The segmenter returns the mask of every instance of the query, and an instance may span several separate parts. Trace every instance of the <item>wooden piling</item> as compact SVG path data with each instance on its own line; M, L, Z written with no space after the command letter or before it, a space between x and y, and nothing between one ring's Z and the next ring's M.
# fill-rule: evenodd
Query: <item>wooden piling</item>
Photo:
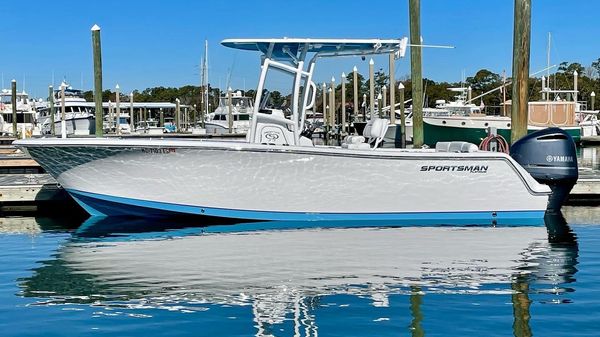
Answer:
M175 101L176 103L176 111L175 122L176 132L180 132L180 99L178 98L177 97Z
M160 108L159 111L159 127L163 127L165 126L164 117L164 112L163 108Z
M390 103L390 122L393 126L395 123L395 90L396 86L395 81L395 56L393 51L389 55L389 71Z
M371 58L369 62L369 77L370 89L369 87L370 102L369 106L370 110L370 119L374 119L374 108L375 102L374 104L375 99L374 88L374 60Z
M336 90L335 83L335 78L333 77L331 78L330 97L330 119L331 119L330 123L332 127L333 128L336 124L336 114L335 93L335 88Z
M121 135L120 120L120 88L118 84L117 84L115 88L115 94L116 114L116 120L115 131L117 135Z
M61 138L67 138L66 117L65 95L65 93L66 83L62 82L60 87L61 91Z
M103 136L103 119L102 96L102 64L101 51L100 28L98 25L94 25L91 30L92 32L93 56L94 70L94 90L95 112L95 134L98 138Z
M233 113L232 94L232 88L228 88L227 94L228 104L228 124L229 134L233 133Z
M400 121L401 139L400 143L401 148L405 148L406 146L406 135L405 137L406 129L405 109L404 102L405 97L404 92L405 87L402 82L400 82L398 86L399 91L400 115Z
M419 148L423 146L424 139L423 128L423 98L422 75L422 65L420 23L420 0L409 0L410 41L411 47L411 71L412 93L413 135L413 144L415 148Z
M345 134L346 130L346 90L345 85L346 75L343 71L341 77L341 133L342 137Z
M377 97L378 112L379 118L383 118L383 101L382 103L383 96L381 92L380 92Z
M327 87L326 83L323 83L322 88L322 93L323 113L323 122L324 130L326 131L328 124L328 120L327 115L328 117L327 110Z
M353 105L354 103L353 109L353 113L352 122L356 121L359 114L359 105L358 103L359 99L358 94L359 96L358 89L358 73L357 68L358 67L354 66L353 71Z
M578 72L576 71L573 72L574 80L574 85L573 100L576 104L577 103L578 97Z
M366 120L366 108L367 110L366 99L367 99L366 96L368 95L364 94L363 95L363 101L362 105L364 106L363 117L363 122L367 121Z
M133 133L135 129L134 113L133 102L134 98L134 94L132 91L129 96L130 96L130 132Z
M591 108L592 112L594 110L595 102L595 93L593 90L590 95L591 97Z
M380 110L380 118L384 118L385 116L383 110L387 105L387 98L386 100L387 94L387 87L384 85L382 88L383 93L382 94L382 104Z
M54 96L54 92L53 87L51 84L49 87L49 96L48 96L50 119L50 134L51 136L55 136L55 118L54 113L55 115Z
M112 124L114 120L113 111L112 101L110 99L108 102L108 131L106 132L110 133L112 128Z
M528 114L528 84L530 55L531 13L531 0L515 0L514 15L513 57L513 76L511 115L511 142L514 142L527 134Z
M11 96L12 122L13 136L17 138L17 131L18 133L17 126L17 97L16 99L17 90L16 86L17 86L16 80L13 79L11 82Z

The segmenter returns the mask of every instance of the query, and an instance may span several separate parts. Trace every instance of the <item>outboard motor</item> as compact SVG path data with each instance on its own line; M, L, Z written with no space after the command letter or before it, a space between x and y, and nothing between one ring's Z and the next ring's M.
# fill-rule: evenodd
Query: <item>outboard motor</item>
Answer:
M511 157L515 160L539 182L547 185L551 188L552 192L549 199L548 210L555 211L559 210L577 181L578 177L578 168L575 143L570 135L560 128L547 128L530 134L520 139L511 146L510 151Z

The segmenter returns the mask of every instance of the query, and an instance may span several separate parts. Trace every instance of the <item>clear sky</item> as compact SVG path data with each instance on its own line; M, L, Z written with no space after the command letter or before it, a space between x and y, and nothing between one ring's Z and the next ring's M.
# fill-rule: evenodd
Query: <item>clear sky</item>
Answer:
M226 38L276 37L371 38L396 38L408 35L408 0L337 1L307 0L301 2L265 0L225 1L148 0L112 1L47 1L22 0L1 3L0 71L4 79L2 86L7 88L11 79L16 79L20 91L24 81L26 91L35 96L45 95L53 77L55 86L64 78L75 88L92 89L92 58L90 29L95 23L101 27L105 89L112 88L118 83L124 92L155 86L180 86L200 83L200 63L205 39L209 40L210 83L224 88L230 73L232 87L249 89L255 87L258 75L259 54L251 52L238 51L220 46L219 42ZM512 56L513 0L421 0L421 29L424 43L452 45L455 49L425 49L423 56L423 76L438 81L460 81L463 70L469 77L479 69L486 68L498 73L511 71ZM600 26L596 22L600 1L584 0L532 0L531 72L545 67L547 35L550 31L553 35L551 54L553 64L562 61L579 62L586 66L600 56ZM349 72L355 64L361 73L367 74L368 62L358 58L319 62L316 69L316 81L321 82L335 76L338 81L342 71ZM409 57L398 61L396 75L402 77L409 73ZM387 58L375 58L377 68L387 69Z

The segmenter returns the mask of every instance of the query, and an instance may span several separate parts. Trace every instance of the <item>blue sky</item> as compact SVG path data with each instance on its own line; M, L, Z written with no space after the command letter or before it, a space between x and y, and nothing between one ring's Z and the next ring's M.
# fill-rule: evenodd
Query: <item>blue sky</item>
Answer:
M227 77L231 72L231 87L253 89L258 77L259 54L250 52L237 51L220 46L221 39L259 37L394 38L408 35L408 0L372 1L328 1L307 0L300 2L266 0L226 1L152 1L83 1L61 2L22 0L2 3L0 70L4 77L3 87L8 87L11 79L15 78L21 91L24 79L26 91L35 96L45 95L54 75L56 85L65 77L75 88L92 89L91 27L97 23L102 29L104 89L113 88L118 82L123 92L155 86L178 86L200 83L200 63L205 38L209 40L210 82L215 86L225 87ZM504 69L510 74L512 59L513 0L421 0L421 27L424 43L454 45L455 49L425 49L423 57L424 76L437 81L459 81L464 70L468 77L484 67L500 74ZM545 67L547 32L553 35L551 54L553 64L562 61L579 62L586 66L600 56L600 45L595 38L600 35L600 25L595 24L600 7L600 1L570 0L532 0L531 72ZM316 69L316 80L321 82L335 76L338 81L342 71L349 72L355 64L363 74L367 74L368 62L358 58L320 61ZM402 77L409 73L409 57L398 61L396 75ZM375 58L376 68L387 70L387 57Z

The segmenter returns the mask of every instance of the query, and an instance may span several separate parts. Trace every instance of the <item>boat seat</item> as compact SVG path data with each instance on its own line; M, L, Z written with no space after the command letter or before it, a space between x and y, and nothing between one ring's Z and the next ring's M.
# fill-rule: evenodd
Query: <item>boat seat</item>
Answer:
M366 125L363 132L363 136L368 138L368 144L374 143L373 149L377 148L382 141L386 133L389 126L389 122L387 119L375 118L376 119L369 120Z
M435 148L435 152L445 152L464 153L477 152L478 148L475 144L467 142L461 141L454 141L452 142L437 142Z
M342 148L351 149L370 149L370 145L367 143L365 143L365 137L361 136L354 136L350 135L345 137L341 145Z

